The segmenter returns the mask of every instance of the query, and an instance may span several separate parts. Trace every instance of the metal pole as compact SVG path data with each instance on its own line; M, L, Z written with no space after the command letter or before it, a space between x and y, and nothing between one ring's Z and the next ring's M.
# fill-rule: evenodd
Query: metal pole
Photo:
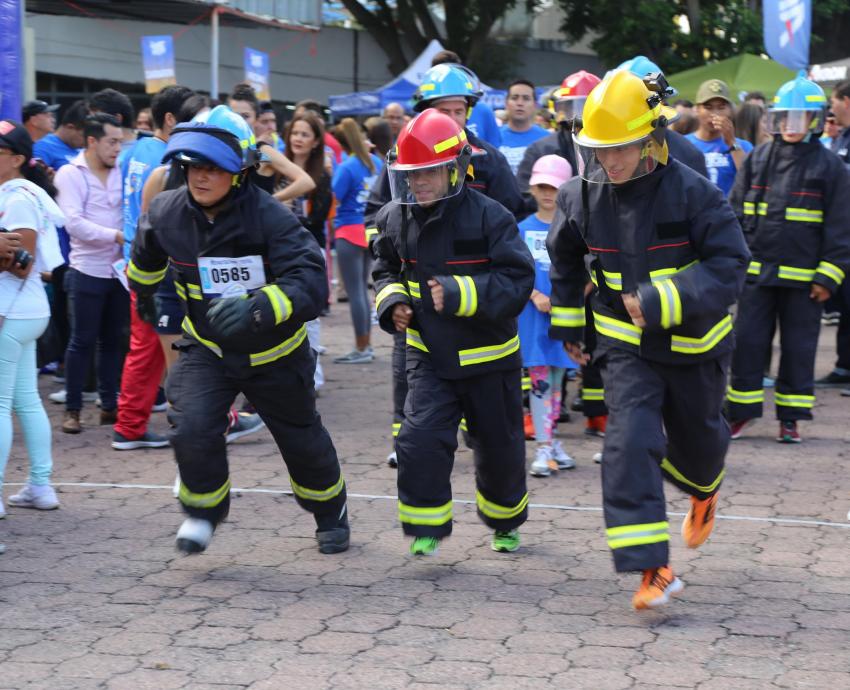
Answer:
M210 97L217 100L219 96L219 76L218 72L219 66L219 8L214 8L211 15L211 58L210 56L211 78Z

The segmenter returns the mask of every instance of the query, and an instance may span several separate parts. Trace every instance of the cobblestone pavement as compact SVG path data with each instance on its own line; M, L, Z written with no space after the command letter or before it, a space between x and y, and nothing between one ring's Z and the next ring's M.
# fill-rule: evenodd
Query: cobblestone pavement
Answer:
M455 470L456 530L434 559L411 560L396 519L395 472L383 463L389 448L389 336L377 334L377 362L363 366L333 365L330 358L349 350L351 335L344 304L324 324L327 384L318 403L337 446L351 493L352 549L341 556L321 556L314 547L313 522L292 500L285 469L266 430L229 447L235 495L230 515L204 556L178 557L172 544L181 515L170 491L175 472L170 451L114 452L108 447L110 429L95 426L95 407L83 412L86 429L80 436L54 435L55 473L63 507L53 513L11 508L0 529L7 551L0 559L0 688L228 689L232 688L322 690L403 688L414 690L679 687L727 690L766 688L850 688L850 610L848 401L835 390L818 391L817 422L802 426L803 446L782 446L774 442L775 422L765 419L732 447L714 535L699 551L686 551L674 526L673 563L687 588L664 612L633 612L629 600L638 576L616 576L604 541L598 467L590 461L600 442L581 435L578 421L560 427L564 443L578 461L577 469L546 479L529 478L532 508L519 553L502 555L489 550L489 534L475 517L471 453L459 451ZM25 478L26 458L19 440L8 465L6 496ZM834 331L826 329L818 362L819 374L830 370ZM688 504L680 493L669 488L670 521L677 525ZM155 415L153 429L164 431L164 415ZM61 408L48 404L55 429ZM58 388L44 379L44 393Z

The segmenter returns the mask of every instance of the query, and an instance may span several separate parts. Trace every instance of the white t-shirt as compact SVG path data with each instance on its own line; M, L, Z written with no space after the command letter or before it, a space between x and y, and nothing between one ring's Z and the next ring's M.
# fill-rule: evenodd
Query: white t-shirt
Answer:
M50 317L50 307L39 271L41 262L39 257L42 233L46 230L44 215L35 197L19 190L13 190L0 193L0 226L10 231L27 228L38 231L38 238L36 244L36 260L28 276L23 280L7 271L0 272L0 313L7 318L22 319L30 319ZM44 270L50 270L54 267L43 266Z

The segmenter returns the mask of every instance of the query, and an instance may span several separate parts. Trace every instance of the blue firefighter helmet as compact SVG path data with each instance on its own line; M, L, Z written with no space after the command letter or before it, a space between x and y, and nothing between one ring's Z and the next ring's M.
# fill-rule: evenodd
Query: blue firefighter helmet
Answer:
M805 71L800 71L794 79L785 83L778 90L766 117L766 129L775 134L808 134L819 135L823 130L828 103L825 93L819 85L807 78Z
M220 105L200 115L190 123L177 125L170 136L167 148L162 160L164 163L174 159L186 163L202 163L214 165L228 172L236 174L256 164L259 160L253 130L241 116L235 113L227 105Z
M427 108L432 107L435 101L447 98L465 98L472 107L480 98L482 94L480 90L477 77L469 70L459 65L444 63L430 68L423 76L422 80L413 97L415 111L421 112Z
M673 98L678 95L678 91L667 83L662 70L655 62L643 55L638 55L625 61L618 66L615 70L626 70L639 77L643 80L651 75L658 75L663 83L664 98L667 99ZM667 120L668 124L676 121L682 116L679 112L666 104L662 106L663 113ZM651 86L651 90L655 90Z

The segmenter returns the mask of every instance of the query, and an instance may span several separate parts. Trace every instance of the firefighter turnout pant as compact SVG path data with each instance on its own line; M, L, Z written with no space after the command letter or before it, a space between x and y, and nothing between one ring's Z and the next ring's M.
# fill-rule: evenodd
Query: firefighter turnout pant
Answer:
M612 551L616 570L620 572L644 570L669 564L669 533L662 479L666 479L690 495L703 499L716 493L724 475L724 463L729 441L729 428L722 414L728 356L689 365L677 366L649 361L625 350L611 349L602 358L605 394L609 415L604 443L602 470L603 502L608 544Z
M333 443L316 410L313 380L315 361L306 342L290 355L274 362L250 369L242 364L228 365L226 352L222 359L204 345L181 341L179 359L170 372L167 381L167 394L173 413L170 417L177 425L171 440L180 473L179 501L190 516L207 520L216 525L226 517L229 509L231 483L225 441L229 409L238 393L242 392L254 406L273 436L287 466L294 495L300 506L318 517L340 513L346 501L345 485Z
M405 417L396 444L398 460L399 517L404 533L413 536L446 537L452 532L452 500L451 475L457 443L457 431L461 416L465 417L475 464L477 512L481 520L493 530L512 530L527 520L528 497L525 476L525 450L520 369L492 372L458 380L440 379L426 356L408 359L407 375L409 388L405 406Z
M821 326L822 304L810 299L808 289L760 286L747 284L740 298L735 326L736 345L732 361L731 380L726 394L728 418L733 422L762 417L764 398L763 377L772 344L775 324L779 321L781 354L774 392L777 419L781 421L810 420L815 400L814 389L814 369L817 346Z

